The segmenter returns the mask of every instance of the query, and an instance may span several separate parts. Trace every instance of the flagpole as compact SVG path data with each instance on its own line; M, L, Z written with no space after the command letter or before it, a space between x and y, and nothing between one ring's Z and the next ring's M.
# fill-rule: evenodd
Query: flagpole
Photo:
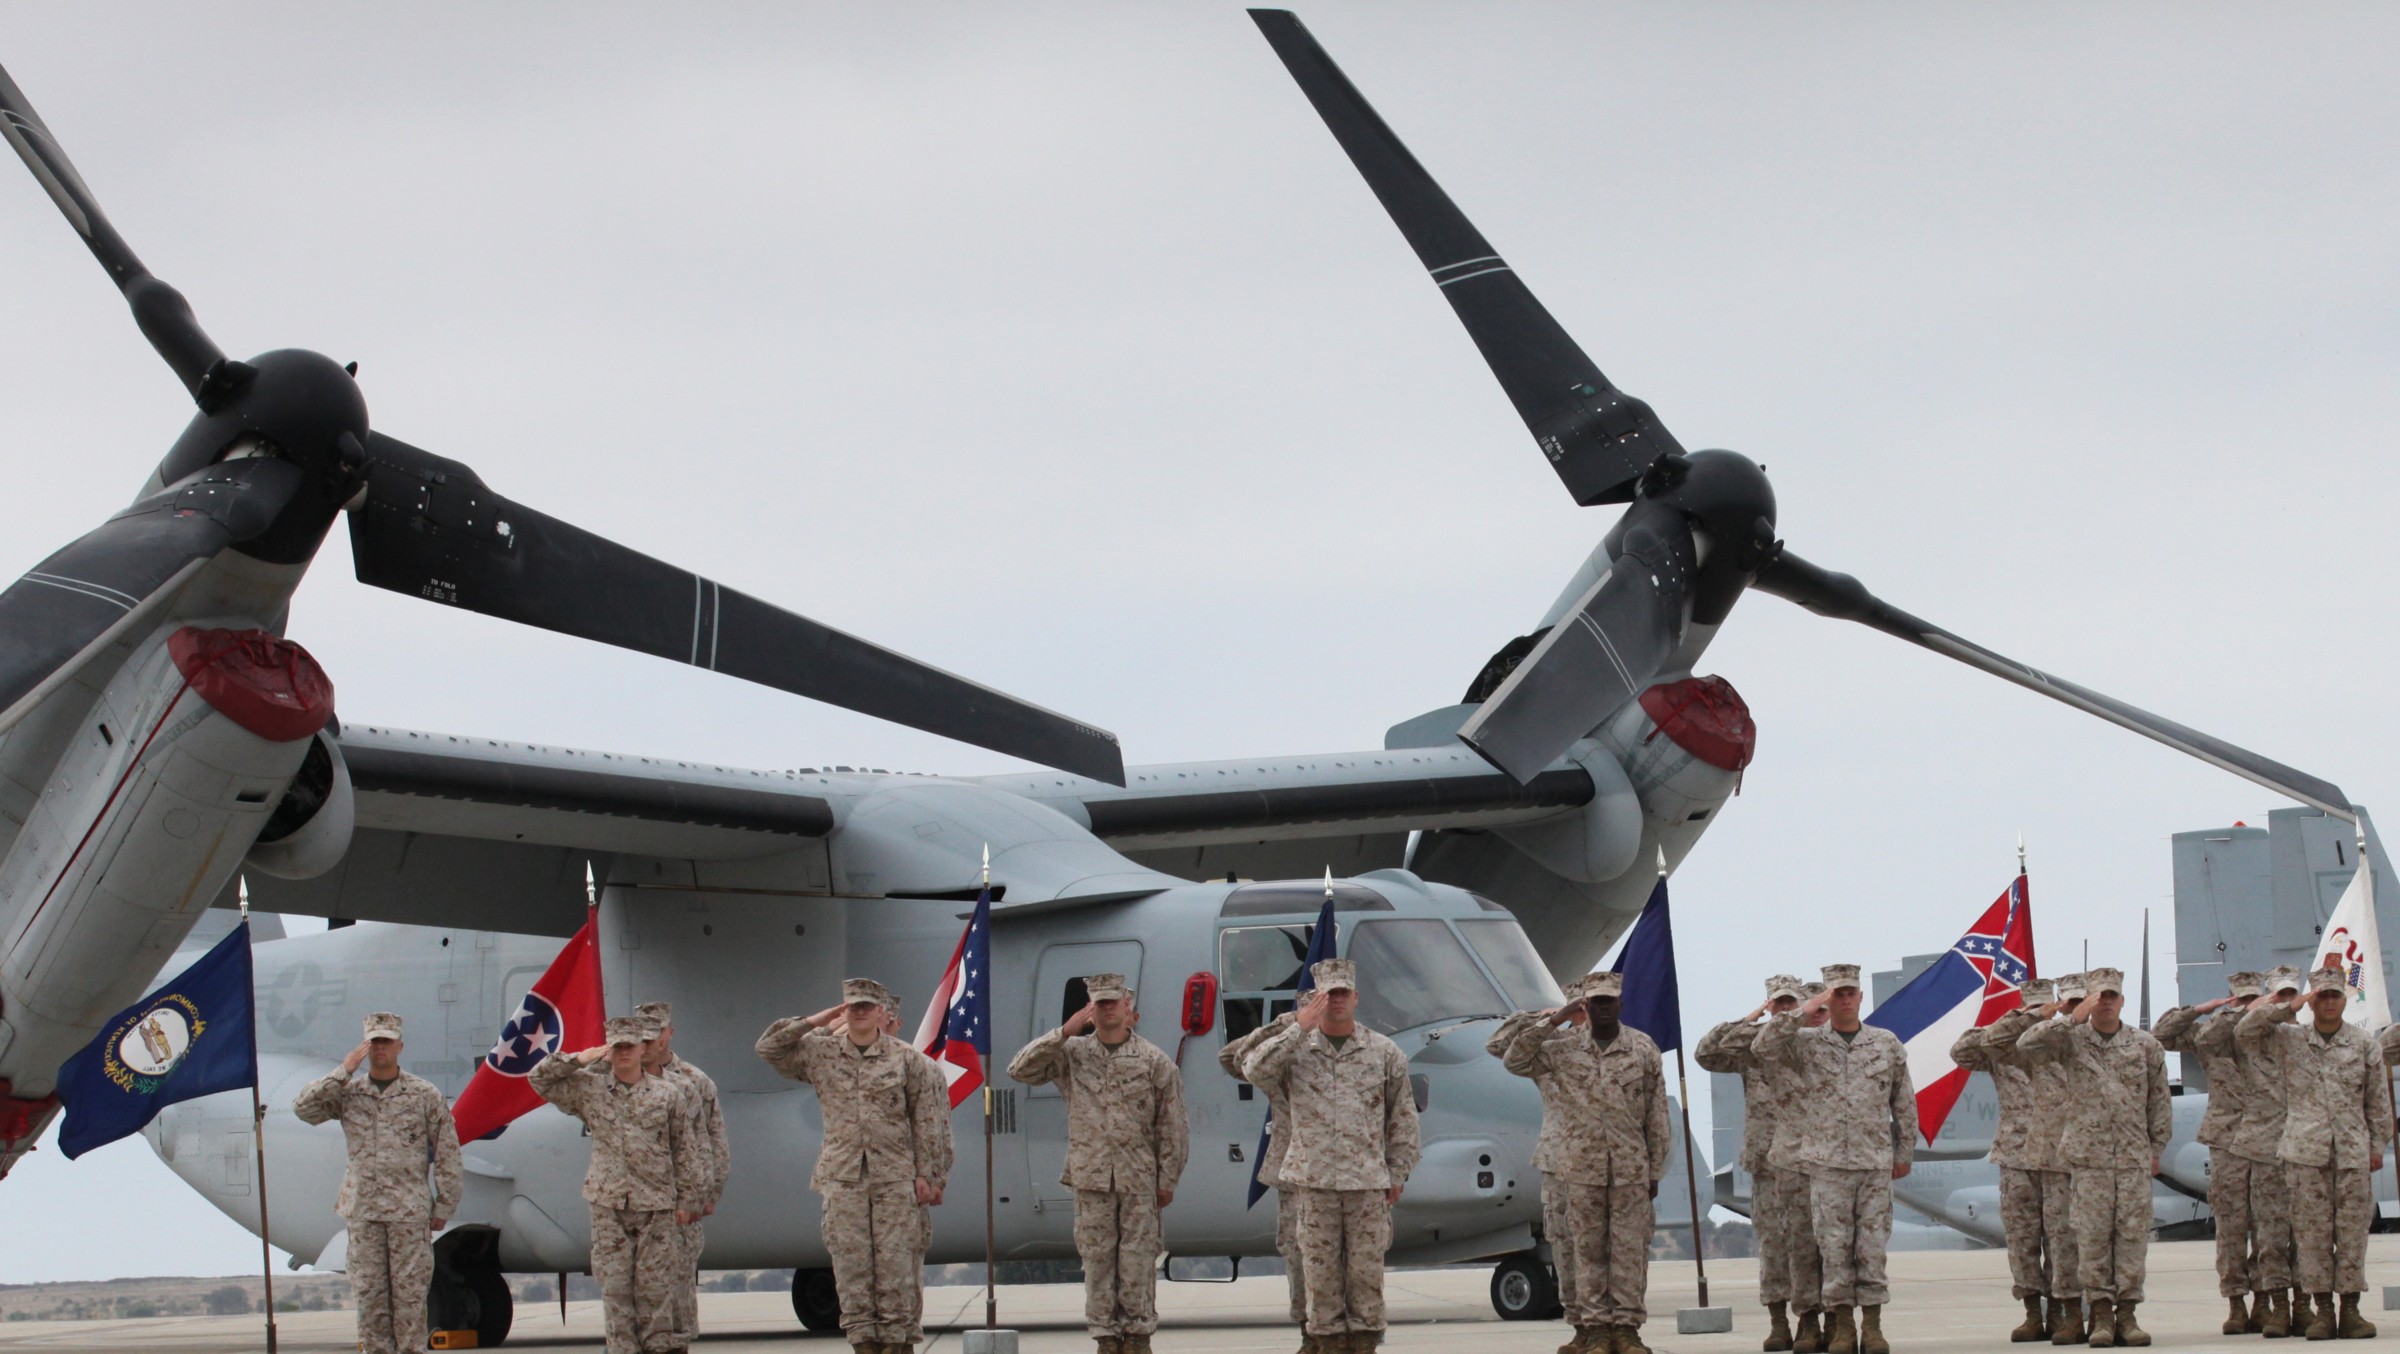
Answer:
M2364 917L2376 919L2374 881L2365 819L2363 813L2353 819L2360 874L2364 884ZM2400 1124L2400 1089L2395 1089L2392 1064L2386 1061L2387 1120ZM2400 1190L2400 1133L2396 1133L2391 1154L2396 1190ZM2389 1023L2390 1011L2371 1011L2372 1016ZM2372 956L2380 963L2380 954Z
M1698 1307L1709 1307L1708 1289L1700 1227L1700 1213L1697 1192L1695 1145L1690 1126L1689 1095L1685 1072L1684 1055L1679 1037L1676 1051L1679 1091L1681 1097L1682 1129L1686 1158L1687 1191L1690 1207L1698 1292Z
M260 1219L259 1232L262 1258L263 1308L266 1318L266 1354L277 1354L278 1344L269 1227L266 1162L263 1141L264 1108L260 1095L257 1067L256 1024L253 1018L251 1030L253 1068L250 1083L253 1105L253 1132ZM241 876L237 883L239 914L238 926L244 931L244 944L250 943L247 931L249 904L246 876ZM251 1001L255 1007L254 980Z
M996 1329L996 1218L994 1170L995 1130L993 1115L994 1097L991 1069L987 1067L982 1090L983 1109L986 1223L986 1277L985 1330ZM987 895L990 886L989 847L985 842L982 852L982 886ZM993 981L993 974L987 970L983 980L988 984ZM987 951L987 969L991 957Z

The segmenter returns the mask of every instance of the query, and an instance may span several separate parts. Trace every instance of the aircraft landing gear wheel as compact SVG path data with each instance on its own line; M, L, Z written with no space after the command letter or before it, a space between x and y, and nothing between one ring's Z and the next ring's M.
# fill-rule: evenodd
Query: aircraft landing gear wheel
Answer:
M482 1228L448 1234L435 1245L435 1268L428 1294L428 1322L434 1330L474 1330L479 1348L497 1348L505 1342L513 1323L513 1296L498 1262L497 1233Z
M496 1268L479 1268L466 1275L467 1286L476 1297L478 1310L474 1324L480 1348L497 1348L505 1343L513 1324L513 1295L504 1275Z
M813 1331L832 1331L840 1328L840 1305L831 1269L803 1269L795 1272L792 1291L792 1302L795 1313L804 1328Z
M1534 1252L1521 1252L1504 1258L1496 1265L1490 1283L1490 1297L1495 1311L1504 1321L1544 1320L1555 1319L1563 1313L1553 1272Z

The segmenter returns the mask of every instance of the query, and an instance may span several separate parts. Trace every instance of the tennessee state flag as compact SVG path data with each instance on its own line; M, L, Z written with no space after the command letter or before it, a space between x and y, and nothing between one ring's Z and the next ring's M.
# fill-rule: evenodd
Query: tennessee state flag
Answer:
M530 990L483 1059L452 1109L460 1143L495 1136L517 1118L544 1103L527 1079L534 1067L553 1052L570 1052L598 1045L604 1036L603 1000L594 910Z
M987 883L980 893L975 910L932 998L914 1044L938 1064L949 1086L950 1106L955 1109L984 1084L990 1055L990 889Z
M2022 1004L2021 985L2035 975L2028 878L2022 872L1952 949L1875 1010L1864 1022L1891 1031L1904 1045L1916 1094L1921 1133L1928 1145L1936 1138L1971 1075L1952 1061L1948 1051L1961 1033L1987 1025Z

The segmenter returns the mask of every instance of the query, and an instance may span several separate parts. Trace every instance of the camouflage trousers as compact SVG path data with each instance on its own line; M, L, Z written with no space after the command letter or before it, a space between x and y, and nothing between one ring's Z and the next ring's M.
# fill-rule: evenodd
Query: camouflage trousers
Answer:
M2252 1199L2263 1176L2281 1179L2277 1168L2250 1161L2218 1146L2211 1151L2208 1201L2216 1223L2215 1260L2221 1296L2238 1297L2254 1292L2260 1267Z
M2084 1294L2072 1211L2073 1176L2067 1171L2041 1171L2034 1173L2040 1195L2047 1296L2063 1302L2079 1301Z
M1787 1205L1780 1186L1781 1173L1765 1170L1752 1172L1752 1219L1759 1261L1759 1299L1763 1306L1792 1299L1789 1223L1785 1213Z
M590 1206L592 1238L591 1264L602 1293L607 1354L657 1354L661 1351L682 1349L691 1342L691 1331L677 1328L677 1292L689 1270L681 1235L672 1210L619 1209L596 1203Z
M1812 1167L1809 1172L1812 1227L1822 1263L1822 1302L1829 1308L1853 1305L1885 1305L1889 1300L1886 1259L1893 1218L1890 1168L1865 1170Z
M2249 1280L2252 1292L2271 1292L2294 1287L2291 1199L2283 1162L2239 1157L2232 1153L2212 1152L2211 1173L2231 1165L2247 1183L2240 1202L2246 1211L2249 1240ZM2220 1218L2221 1233L2227 1224Z
M1542 1172L1542 1208L1545 1238L1551 1249L1552 1263L1560 1306L1571 1315L1576 1309L1577 1262L1573 1222L1566 1201L1567 1183L1553 1172Z
M428 1339L428 1291L434 1267L428 1219L414 1222L355 1221L349 1227L345 1265L355 1293L359 1348L367 1354L416 1354L426 1348Z
M1155 1295L1158 1258L1164 1247L1156 1194L1150 1191L1077 1191L1075 1203L1074 1240L1083 1267L1087 1332L1095 1337L1155 1334L1158 1325Z
M1810 1173L1797 1167L1771 1172L1778 1198L1773 1220L1782 1235L1781 1246L1786 1266L1789 1300L1795 1313L1808 1314L1824 1310L1822 1259L1815 1236Z
M2000 1208L2012 1279L2011 1296L2018 1300L2049 1295L2049 1285L2044 1265L2042 1192L2037 1173L2003 1166L2000 1170Z
M2308 1292L2353 1294L2364 1292L2364 1249L2374 1208L2368 1172L2359 1168L2315 1167L2284 1163L2290 1199L2290 1229L2295 1245L2296 1286Z
M1277 1186L1277 1250L1284 1263L1287 1281L1290 1320L1296 1324L1304 1323L1306 1315L1304 1275L1297 1240L1298 1205L1295 1192L1288 1192Z
M823 1236L833 1267L844 1333L851 1343L915 1343L922 1340L922 1211L916 1201L913 1180L870 1184L828 1184L824 1189Z
M696 1221L688 1225L678 1227L686 1261L681 1272L675 1295L675 1323L678 1329L696 1336L698 1331L697 1308L698 1268L705 1244L705 1222Z
M1574 1236L1576 1301L1566 1311L1573 1326L1640 1326L1646 1319L1646 1295L1650 1242L1654 1228L1654 1208L1648 1181L1638 1184L1586 1184L1563 1181L1570 1227Z
M2149 1171L2142 1167L2128 1168L2077 1168L2072 1171L2072 1212L2083 1295L2092 1301L2139 1302L2144 1298L2147 1246L2155 1220Z
M1383 1291L1383 1261L1391 1242L1391 1209L1384 1190L1329 1190L1300 1188L1293 1191L1297 1201L1296 1240L1301 1256L1305 1290L1305 1333L1322 1336L1358 1332L1381 1332L1386 1325Z

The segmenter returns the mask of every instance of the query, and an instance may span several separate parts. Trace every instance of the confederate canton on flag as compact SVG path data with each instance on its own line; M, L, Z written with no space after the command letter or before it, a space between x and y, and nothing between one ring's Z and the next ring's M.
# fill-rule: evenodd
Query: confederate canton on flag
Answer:
M1952 949L1877 1008L1865 1022L1893 1032L1906 1048L1911 1079L1916 1088L1921 1133L1928 1145L1936 1138L1971 1075L1952 1061L1948 1051L1961 1033L1985 1026L2021 1004L2021 986L2035 974L2028 880L2022 872Z

